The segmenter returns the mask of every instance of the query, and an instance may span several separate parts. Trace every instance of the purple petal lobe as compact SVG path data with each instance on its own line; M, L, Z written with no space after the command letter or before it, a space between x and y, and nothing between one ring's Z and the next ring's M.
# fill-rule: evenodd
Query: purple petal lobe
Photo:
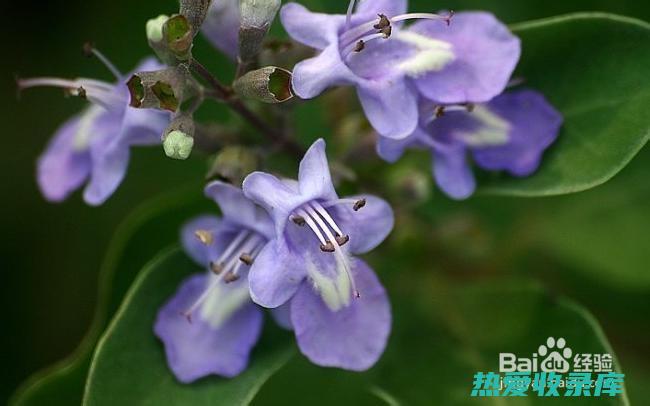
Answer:
M407 0L365 0L358 2L356 14L363 15L368 15L372 18L376 18L378 14L384 14L390 17L399 15L407 12Z
M163 341L168 365L178 380L184 383L189 383L206 376L214 374L226 377L234 377L243 371L248 363L250 351L257 341L261 332L263 317L261 310L249 302L234 312L230 318L218 327L214 327L198 315L193 317L191 323L182 315L202 293L206 286L207 280L206 275L194 275L185 280L176 293L159 311L154 327L155 334Z
M387 162L392 163L398 161L407 149L419 145L419 139L422 137L429 138L429 135L425 133L420 127L417 127L414 133L403 139L394 139L386 137L378 137L376 148L378 155Z
M320 54L313 58L307 59L295 65L293 70L292 85L297 96L304 99L308 99L316 97L329 87L340 85L354 84L358 79L352 71L342 62L338 48L339 47L335 44L324 49Z
M219 181L214 181L206 186L205 191L206 196L212 198L219 206L225 218L232 223L239 224L249 229L256 231L270 239L274 234L274 226L268 214L260 207L246 197L241 189L226 183Z
M293 330L293 327L291 323L290 310L290 302L288 302L283 305L279 307L270 310L271 315L277 324L281 327L287 330Z
M74 142L82 115L70 119L59 128L45 151L38 160L37 171L37 178L40 189L47 200L56 202L63 201L70 193L78 188L88 177L91 167L90 157L87 151L75 151Z
M391 326L391 316L390 305L385 290L372 270L362 261L356 259L353 263L353 274L358 288L361 294L361 298L353 298L349 306L336 312L330 310L308 282L303 283L291 302L291 317L299 347L302 353L314 363L321 366L335 367L357 371L367 370L375 364L385 349Z
M399 139L404 138L413 133L417 126L418 118L418 110L416 93L404 80L397 79L393 80L373 83L369 82L358 88L359 98L367 118L379 134L388 138Z
M473 149L474 158L480 167L490 170L506 170L516 176L527 176L534 172L538 167L543 153L556 139L563 121L562 117L546 100L541 93L530 90L522 90L516 92L506 93L496 98L487 105L488 110L508 121L510 125L510 131L508 135L508 141L505 145Z
M294 190L288 185L274 176L263 172L254 172L246 177L243 183L243 189L245 196L261 206L271 215L274 220L276 227L276 232L278 235L282 234L284 226L291 212L305 201L296 190Z
M354 254L363 254L377 247L390 233L394 224L394 214L389 204L384 200L371 195L358 195L345 198L357 201L365 198L365 206L356 211L353 208L354 204L338 204L329 209L335 221L350 238L348 243L350 252Z
M297 3L288 3L280 10L280 17L282 24L289 35L295 40L307 46L321 50L325 48L332 43L336 43L338 30L345 21L345 17L338 15L333 15L311 12L303 6Z
M491 14L483 12L456 13L449 26L439 21L422 21L413 25L412 31L452 44L455 60L444 67L441 71L428 73L415 79L418 89L428 99L444 104L470 102L485 102L501 93L505 88L520 57L520 41L507 28Z
M433 173L437 184L448 196L454 199L461 200L465 199L472 195L476 187L475 179L471 169L466 159L466 154L465 147L460 144L440 144L434 149L433 168Z
M213 45L232 59L236 59L239 51L239 45L240 9L238 0L214 0L211 4L206 18L201 28L202 32Z
M305 154L300 163L299 172L299 187L301 195L314 199L320 198L325 199L336 199L337 195L333 186L326 154L325 149L326 145L324 139L319 139L313 144Z
M276 308L286 303L295 293L306 275L305 265L300 258L293 254L283 242L278 240L271 240L257 257L250 270L249 274L250 294L254 302L264 307L271 308Z

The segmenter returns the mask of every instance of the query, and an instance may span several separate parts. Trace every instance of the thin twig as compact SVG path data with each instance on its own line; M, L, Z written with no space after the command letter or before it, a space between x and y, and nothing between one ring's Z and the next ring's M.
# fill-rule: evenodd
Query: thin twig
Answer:
M286 137L283 133L272 127L246 106L234 93L230 88L224 85L215 77L201 64L197 61L192 59L190 67L208 83L214 90L214 95L253 126L274 143L284 148L288 151L300 157L304 154L304 149L297 143L293 140Z

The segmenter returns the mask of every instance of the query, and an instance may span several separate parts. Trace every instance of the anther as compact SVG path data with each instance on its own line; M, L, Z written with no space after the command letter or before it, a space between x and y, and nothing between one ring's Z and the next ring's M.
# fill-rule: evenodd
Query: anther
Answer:
M321 251L329 253L335 252L335 248L334 244L330 241L326 241L326 243L325 244L321 244L320 247Z
M248 266L252 265L254 260L252 256L249 254L243 253L239 258L241 262Z
M448 15L443 19L447 25L448 26L450 26L453 15L454 17L455 12L452 10L450 10Z
M436 118L439 118L444 116L445 114L445 107L443 106L436 106L434 110L434 114Z
M86 89L82 86L80 86L77 90L77 96L83 99L87 99L87 94Z
M196 230L194 234L202 244L207 245L211 245L214 241L212 233L206 230Z
M359 299L360 297L361 299L361 295L359 291L357 290L355 290L354 293L355 298Z
M366 203L366 199L365 198L361 198L363 199L357 200L354 204L353 209L355 212L360 210L361 208L365 207Z
M475 104L471 103L467 103L463 104L467 111L468 112L473 112L475 108Z
M388 27L392 24L391 23L387 16L383 14L378 14L379 19L380 19L378 23L373 26L374 28L378 30L382 30L387 27Z
M192 324L192 316L191 312L181 312L180 315L186 318L189 323Z
M291 217L291 221L293 221L296 225L300 226L304 226L306 223L306 222L305 218L299 215L294 215L292 216Z
M84 57L90 58L93 56L93 52L94 46L90 41L88 41L84 43L82 47L82 53Z
M346 244L349 240L349 235L342 235L344 236L337 235L335 238L339 246L342 246Z
M218 275L223 271L223 264L218 263L216 262L210 261L209 266L210 269L213 274Z
M380 30L380 33L383 35L384 39L387 39L391 36L392 32L392 28L389 24L389 26L385 27Z
M360 52L365 49L365 43L363 40L359 40L356 44L355 48L352 50L355 52Z
M237 281L240 277L239 275L231 271L224 276L224 281L226 284L231 283Z

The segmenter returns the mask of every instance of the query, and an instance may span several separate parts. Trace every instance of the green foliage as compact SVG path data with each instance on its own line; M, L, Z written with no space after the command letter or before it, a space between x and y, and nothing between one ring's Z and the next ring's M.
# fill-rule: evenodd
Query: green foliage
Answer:
M647 73L650 69L650 24L641 21L607 14L585 13L552 18L514 25L514 32L522 38L523 54L517 74L525 80L525 86L540 90L565 117L565 124L558 141L545 155L539 171L529 178L515 179L504 175L487 181L483 188L484 192L520 196L545 196L579 192L599 185L609 180L628 164L650 138L650 125L644 112L650 101Z
M194 272L203 272L176 248L162 253L143 270L129 291L121 307L96 348L86 385L84 405L136 405L195 405L206 404L241 405L248 404L265 381L291 357L293 351L279 340L266 339L254 354L249 368L235 379L207 378L191 385L185 385L176 381L166 364L161 345L153 334L152 328L158 309L174 292L183 278Z

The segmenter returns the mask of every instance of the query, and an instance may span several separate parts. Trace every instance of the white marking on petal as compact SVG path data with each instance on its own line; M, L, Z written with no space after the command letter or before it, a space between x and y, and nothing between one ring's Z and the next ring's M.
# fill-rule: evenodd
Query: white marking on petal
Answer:
M480 126L475 132L459 132L458 135L467 145L474 147L483 147L503 145L509 141L509 134L511 127L508 121L497 115L484 106L478 105L474 109L470 114L474 118L480 122Z
M97 105L93 105L88 108L79 121L78 126L73 139L73 149L78 152L82 152L88 149L91 141L95 135L94 126L95 121L105 110L101 107Z
M200 310L200 316L202 320L209 324L212 328L216 329L220 327L238 310L250 299L249 291L247 283L227 284L219 283L210 293L203 303Z
M346 307L350 304L352 287L350 279L347 275L345 265L341 262L348 259L344 257L335 255L336 264L335 277L331 278L324 275L318 270L314 262L311 258L307 258L307 270L315 289L319 294L328 308L334 312Z
M398 69L410 76L419 76L432 71L440 71L455 59L452 45L447 42L434 39L423 35L408 31L401 31L394 33L393 38L411 45L415 48L416 52L410 57L399 64Z

